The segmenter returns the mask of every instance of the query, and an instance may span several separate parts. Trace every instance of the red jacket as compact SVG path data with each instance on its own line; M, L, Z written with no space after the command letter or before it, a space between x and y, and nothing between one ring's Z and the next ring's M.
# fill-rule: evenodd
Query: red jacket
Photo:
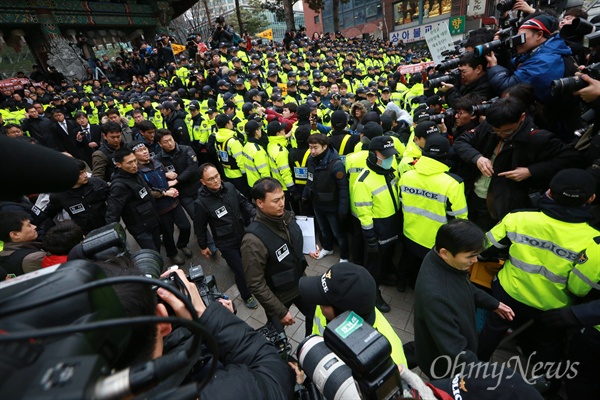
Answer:
M285 132L288 133L291 129L292 125L297 121L297 118L296 113L292 113L290 117L291 118L284 118L282 115L271 109L266 109L265 112L267 116L266 117L268 122L270 122L274 120L278 121L283 124L286 124L285 128Z

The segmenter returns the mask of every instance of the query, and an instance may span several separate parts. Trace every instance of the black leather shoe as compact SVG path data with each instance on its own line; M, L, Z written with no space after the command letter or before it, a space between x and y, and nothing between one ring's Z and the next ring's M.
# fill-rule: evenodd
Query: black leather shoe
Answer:
M388 303L386 303L382 296L380 292L377 295L375 305L378 310L383 313L386 313L392 310Z
M402 293L406 292L408 284L407 280L405 279L400 279L398 282L397 286L397 290Z

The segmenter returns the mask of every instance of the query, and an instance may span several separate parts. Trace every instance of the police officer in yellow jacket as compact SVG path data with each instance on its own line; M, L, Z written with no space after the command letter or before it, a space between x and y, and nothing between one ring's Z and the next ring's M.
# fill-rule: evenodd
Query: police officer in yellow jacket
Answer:
M467 219L467 206L463 181L459 176L449 173L450 167L450 145L448 140L439 134L431 134L427 138L423 154L415 165L415 169L404 173L400 178L399 185L404 219L403 224L403 253L400 265L398 280L398 290L404 292L407 284L414 285L422 260L434 245L438 229L450 219L458 218Z
M255 182L262 177L270 177L271 175L268 159L266 151L267 139L266 135L262 131L262 125L255 120L249 120L245 126L245 130L247 137L247 142L243 148L243 159L247 182L249 187L253 187Z
M285 134L285 124L282 124L278 121L271 121L267 127L268 141L267 152L272 176L280 182L286 195L288 206L291 202L291 194L295 192L295 187L289 163L288 139Z
M544 311L571 305L574 298L568 290L568 281L586 258L586 248L590 243L590 238L600 236L600 232L587 224L592 218L588 206L595 198L596 183L593 177L585 171L574 169L567 169L558 172L550 182L550 188L540 203L538 211L519 211L508 214L492 229L486 235L489 241L488 246L499 248L508 248L509 256L504 265L492 283L492 292L495 297L515 310L516 320L511 322L495 318L493 313L489 316L480 335L478 355L480 360L488 360L507 330L511 327L538 316ZM537 358L545 362L559 362L561 353L560 346L565 331L559 329L545 330L538 336Z
M401 214L398 187L398 173L393 167L396 151L392 137L386 136L373 137L370 143L366 167L359 176L351 192L351 200L354 204L357 216L360 222L366 245L367 255L365 265L378 285L384 262L392 259L394 248L399 236L399 229L401 225ZM390 309L378 290L376 305L379 310L387 313Z
M321 276L301 277L299 283L299 289L302 299L308 303L320 305L316 307L312 333L322 336L327 323L332 320L338 315L349 310L354 312L366 322L371 325L387 338L391 346L391 356L396 365L408 366L400 338L386 319L375 306L377 294L377 287L373 278L364 267L348 262L341 262L334 265L325 273Z
M225 174L226 180L232 183L240 193L249 198L249 189L245 175L243 156L243 144L238 140L236 132L233 129L233 121L225 114L220 114L215 117L215 122L218 129L215 135L215 145L218 158Z

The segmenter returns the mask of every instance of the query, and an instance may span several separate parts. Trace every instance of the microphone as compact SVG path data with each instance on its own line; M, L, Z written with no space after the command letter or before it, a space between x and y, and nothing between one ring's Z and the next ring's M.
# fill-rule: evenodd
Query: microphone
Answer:
M183 368L189 363L188 357L186 351L181 351L176 353L170 354L151 361L133 366L106 377L99 379L95 385L93 398L101 400L115 400L137 395L146 391L155 386L162 380Z
M40 145L35 145L15 139L0 135L0 168L2 172L2 187L0 191L0 200L12 200L25 194L55 192L67 190L75 185L79 176L79 168L76 159L64 155L59 152Z

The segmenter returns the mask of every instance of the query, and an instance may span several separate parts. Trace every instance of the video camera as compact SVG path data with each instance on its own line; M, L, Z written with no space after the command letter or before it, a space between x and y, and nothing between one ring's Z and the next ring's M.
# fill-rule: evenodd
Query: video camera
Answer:
M555 96L563 94L569 94L584 88L590 85L580 77L582 76L572 76L558 79L552 81L551 86L551 94ZM598 63L592 64L584 68L582 72L589 75L592 79L600 80L600 62Z
M447 74L438 78L427 80L424 84L424 88L426 89L439 87L443 83L455 84L460 82L460 78L461 74L459 69L454 69Z
M91 260L105 260L117 255L127 257L124 230L120 224L111 224L91 232L71 257L78 258L59 265L49 267L0 283L0 324L5 333L0 339L0 397L8 399L58 398L67 400L88 398L103 399L121 398L144 392L160 384L159 390L167 390L162 385L164 379L178 372L183 377L198 359L202 348L207 349L200 337L205 337L202 329L193 321L172 318L171 323L178 323L193 332L191 346L184 350L178 348L168 355L110 374L114 369L129 365L135 357L144 351L144 341L137 337L137 327L143 324L157 324L153 315L132 317L127 313L116 288L121 284L152 286L152 282L172 292L193 313L193 307L188 297L178 291L173 291L170 282L149 279L141 276L117 276L107 278L103 269ZM190 274L201 291L202 299L208 304L219 296L214 278L205 277L197 268ZM159 254L149 250L141 250L130 257L140 270L154 270L163 264ZM208 347L214 352L214 340L208 336ZM183 381L175 374L176 386Z
M306 338L299 346L297 352L297 357L302 368L326 399L351 398L370 400L401 398L403 394L403 387L398 368L391 357L391 346L388 340L360 317L352 311L346 311L327 324L323 337L312 335Z
M525 34L523 33L509 37L505 39L496 40L476 46L474 50L474 54L478 57L482 57L489 53L493 51L497 51L503 48L513 49L517 46L525 43L526 39Z

